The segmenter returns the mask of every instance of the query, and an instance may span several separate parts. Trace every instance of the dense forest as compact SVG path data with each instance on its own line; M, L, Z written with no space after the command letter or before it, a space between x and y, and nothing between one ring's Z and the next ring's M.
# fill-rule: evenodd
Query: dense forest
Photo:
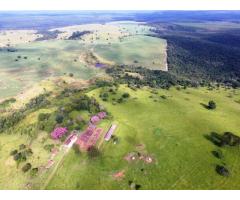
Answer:
M186 78L198 82L202 81L223 83L235 87L239 87L240 85L240 30L236 29L230 30L211 31L207 29L183 26L167 23L169 24L161 23L152 24L157 28L152 30L160 37L167 39L168 45L167 54L168 52L168 60L169 72L179 77Z

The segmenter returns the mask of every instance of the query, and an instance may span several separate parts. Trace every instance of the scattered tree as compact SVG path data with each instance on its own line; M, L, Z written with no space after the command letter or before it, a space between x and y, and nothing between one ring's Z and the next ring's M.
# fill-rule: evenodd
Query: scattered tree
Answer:
M22 168L22 170L24 173L31 169L31 167L32 167L30 163L26 163Z
M216 166L216 171L218 174L226 177L230 175L228 174L230 174L228 169L226 167L219 165Z
M212 109L210 110L216 109L216 103L212 100L208 102L208 109Z

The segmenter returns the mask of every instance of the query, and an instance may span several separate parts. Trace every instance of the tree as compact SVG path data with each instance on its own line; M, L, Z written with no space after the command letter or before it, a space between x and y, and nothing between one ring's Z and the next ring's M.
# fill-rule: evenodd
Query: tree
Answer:
M20 146L19 144L19 149L22 150L26 148L26 145L25 144L21 144Z
M48 113L40 113L38 116L38 121L42 121L47 120L50 116L50 114Z
M130 94L129 96L129 93L125 93L121 96L124 98L129 98Z
M230 174L228 169L227 168L223 166L217 165L216 168L216 172L220 175L225 176L229 176L229 174Z
M30 163L25 164L22 168L22 170L24 173L31 169L31 167L32 167Z
M58 124L59 122L59 124L63 122L64 117L62 115L58 114L57 114L55 119Z
M14 150L10 152L10 155L14 156L15 155L19 152L16 150Z
M30 175L33 177L37 175L38 171L38 168L32 168L31 172L30 170Z
M208 102L208 108L212 110L212 109L216 109L216 103L212 100Z

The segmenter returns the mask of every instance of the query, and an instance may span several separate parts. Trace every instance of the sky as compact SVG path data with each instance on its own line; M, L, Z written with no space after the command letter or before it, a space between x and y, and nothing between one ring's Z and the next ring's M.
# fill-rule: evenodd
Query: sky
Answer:
M240 10L240 0L0 0L0 10Z

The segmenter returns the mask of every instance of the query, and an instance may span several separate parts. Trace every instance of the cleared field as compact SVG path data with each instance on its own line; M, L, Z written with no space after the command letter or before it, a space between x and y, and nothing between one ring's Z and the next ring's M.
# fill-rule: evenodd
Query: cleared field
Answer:
M103 72L98 69L87 66L83 64L79 58L80 53L85 50L83 46L76 41L70 41L50 40L48 41L34 42L27 44L16 45L15 47L16 51L12 52L5 50L0 51L0 99L15 95L19 93L23 90L42 80L50 77L61 76L65 73L68 75L69 73L73 73L74 77L84 79L86 80L96 75L101 75Z
M166 52L167 44L166 40L147 36L137 35L135 36L127 37L120 42L111 44L112 45L107 45L99 44L94 46L94 51L97 55L113 62L120 65L123 64L127 65L140 66L145 67L150 69L167 71L166 60L167 59Z
M37 34L37 31L35 30L7 30L5 31L0 31L0 47L13 46L17 45L18 44L22 44L31 42L35 40L40 37L41 37L41 34Z
M86 80L96 76L104 75L104 71L95 66L96 62L105 65L122 64L146 67L152 69L167 70L167 66L166 62L167 56L166 54L167 42L162 39L146 36L151 28L141 23L131 22L116 22L104 24L89 24L53 29L61 31L56 40L38 41L32 41L39 37L34 31L27 31L3 32L7 35L0 35L0 42L2 36L2 41L7 40L15 48L6 48L0 49L0 100L5 98L14 96L25 90L34 84L44 79L51 77L61 76L65 74L73 73L74 77ZM84 35L82 39L72 40L66 40L76 31L89 31L92 33ZM16 35L22 39L16 40ZM25 45L25 38L29 39Z
M239 170L240 163L238 147L228 147L220 148L225 158L219 159L213 156L212 151L220 149L210 141L204 137L214 131L220 134L226 131L230 131L240 136L239 114L240 112L240 103L239 105L240 94L239 90L228 90L222 89L209 91L205 88L180 90L173 88L169 90L158 90L154 94L147 88L135 91L131 90L125 86L121 86L118 90L116 95L109 93L108 102L103 101L99 98L99 94L108 90L97 89L88 93L101 102L114 117L112 121L106 121L101 124L102 127L109 127L109 123L117 123L118 126L115 134L120 141L116 144L112 142L104 142L100 148L100 155L94 159L89 159L87 155L83 153L77 154L71 150L59 168L52 180L48 184L47 189L130 189L129 181L140 185L140 189L239 189ZM123 158L134 152L140 152L151 157L153 162L147 163L137 159L129 162ZM217 174L215 170L216 164L224 163L230 171L230 177L223 177ZM125 102L112 105L112 98L118 99L124 92L128 92L131 96ZM217 110L208 110L201 104L205 104L210 100L214 100L217 104ZM124 176L119 179L114 178L114 173L123 172Z
M81 38L84 43L93 44L102 43L117 42L122 38L138 34L146 34L150 33L149 28L150 30L150 27L143 24L145 23L140 23L132 21L133 22L125 21L117 21L119 22L114 22L103 24L88 24L72 26L71 26L60 28L50 30L53 31L57 30L62 32L58 34L58 39L68 39L74 32L78 31L82 32L83 31L89 31L89 34L83 35Z
M70 37L74 32L79 31L90 31L90 33L82 36L81 41L83 44L91 46L89 47L98 58L99 56L99 60L105 60L105 63L120 64L130 65L137 66L141 66L152 69L158 70L162 70L167 71L167 57L166 52L167 44L166 40L147 36L145 35L150 34L150 28L152 28L141 23L124 21L120 22L115 22L103 24L93 24L73 26L56 29L52 30L57 30L63 32L58 35L58 39L66 39Z

